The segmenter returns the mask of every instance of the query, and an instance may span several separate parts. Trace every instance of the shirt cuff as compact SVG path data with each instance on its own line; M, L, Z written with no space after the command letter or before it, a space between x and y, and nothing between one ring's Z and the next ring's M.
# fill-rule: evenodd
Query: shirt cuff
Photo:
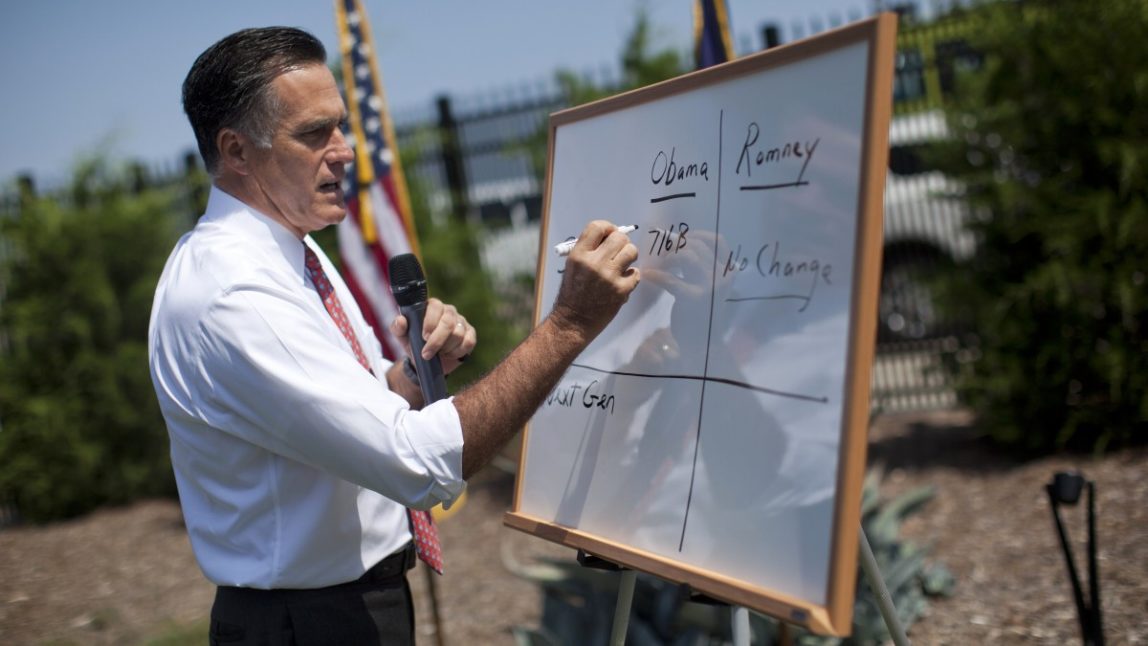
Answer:
M432 482L421 506L428 508L440 503L448 505L464 492L466 483L462 475L462 461L463 439L460 417L453 403L453 396L425 406L421 410L408 412L405 426L409 444L429 472ZM411 417L415 417L418 421L411 426Z

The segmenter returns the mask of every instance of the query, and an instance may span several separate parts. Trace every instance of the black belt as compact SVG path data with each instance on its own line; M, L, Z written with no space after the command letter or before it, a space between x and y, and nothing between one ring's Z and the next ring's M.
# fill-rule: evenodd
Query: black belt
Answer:
M417 561L416 551L412 541L398 551L385 558L364 573L356 582L378 582L405 575L406 572L414 567Z
M217 598L230 599L240 597L274 597L288 599L361 583L379 583L403 577L407 571L414 567L417 561L416 551L413 542L383 559L369 569L357 580L320 588L304 589L286 589L278 588L269 590L241 587L217 586Z

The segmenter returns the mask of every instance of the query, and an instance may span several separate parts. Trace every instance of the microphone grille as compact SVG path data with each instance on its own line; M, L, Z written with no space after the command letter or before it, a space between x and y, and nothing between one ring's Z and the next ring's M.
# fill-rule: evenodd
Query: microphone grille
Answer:
M417 258L414 254L407 253L394 256L389 261L389 272L392 292L400 306L409 305L426 300L427 291L425 277L421 266Z

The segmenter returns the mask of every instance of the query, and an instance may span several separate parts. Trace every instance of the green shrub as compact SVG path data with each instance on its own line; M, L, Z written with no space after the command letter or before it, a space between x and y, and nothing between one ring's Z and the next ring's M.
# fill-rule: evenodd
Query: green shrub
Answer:
M1061 2L998 2L979 8L970 44L985 55L984 69L963 78L947 116L953 139L939 159L942 169L962 185L976 215L972 227L978 242L976 254L949 276L946 300L970 318L977 335L962 339L962 348L946 366L957 379L960 399L980 415L980 426L999 442L1026 454L1073 448L1103 451L1107 446L1148 440L1148 65L1148 3L1138 0L1065 0Z
M66 200L26 197L18 213L0 221L0 286L0 459L0 503L13 504L24 518L37 521L74 516L102 504L123 502L145 495L174 494L166 433L148 374L147 328L153 290L176 235L176 194L154 189L132 194L120 184L107 180L101 163L82 167Z

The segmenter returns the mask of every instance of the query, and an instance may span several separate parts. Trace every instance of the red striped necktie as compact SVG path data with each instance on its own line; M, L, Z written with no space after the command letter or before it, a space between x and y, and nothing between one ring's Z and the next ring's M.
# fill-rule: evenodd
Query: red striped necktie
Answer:
M356 358L363 367L370 371L369 363L342 307L333 287L328 279L316 254L310 247L305 246L305 264L308 275L330 316L351 346ZM418 557L431 568L441 575L443 571L443 558L436 526L429 511L408 509L408 519Z

